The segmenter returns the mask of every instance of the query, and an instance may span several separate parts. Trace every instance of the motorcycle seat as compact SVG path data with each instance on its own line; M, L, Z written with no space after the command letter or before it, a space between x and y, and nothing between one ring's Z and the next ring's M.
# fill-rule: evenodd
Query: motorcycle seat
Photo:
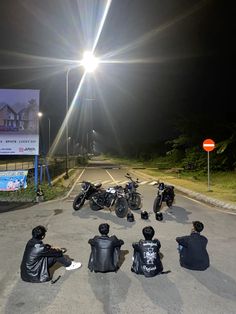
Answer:
M102 185L102 183L96 183L94 185L96 188L100 188Z

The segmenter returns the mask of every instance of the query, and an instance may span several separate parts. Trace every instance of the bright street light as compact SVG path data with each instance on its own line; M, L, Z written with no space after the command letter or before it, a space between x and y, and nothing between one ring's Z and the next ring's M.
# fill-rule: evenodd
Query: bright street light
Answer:
M83 66L85 70L85 71L90 73L94 71L97 67L99 62L98 58L95 57L92 52L88 51L85 51L83 55L83 59L82 59L81 63Z

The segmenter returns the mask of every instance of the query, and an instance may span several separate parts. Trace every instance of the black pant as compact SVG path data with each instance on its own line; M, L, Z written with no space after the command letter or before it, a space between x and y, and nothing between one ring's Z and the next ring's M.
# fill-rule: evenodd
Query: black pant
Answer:
M49 269L51 267L57 262L61 264L65 267L66 267L70 266L72 262L71 261L71 260L62 255L61 257L48 257L48 265Z

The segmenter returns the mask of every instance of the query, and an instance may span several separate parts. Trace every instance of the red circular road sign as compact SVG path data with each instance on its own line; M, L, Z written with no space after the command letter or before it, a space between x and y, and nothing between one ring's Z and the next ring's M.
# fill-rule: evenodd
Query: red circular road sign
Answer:
M208 152L213 151L215 148L215 142L211 139L206 139L205 141L204 139L203 145L203 149Z

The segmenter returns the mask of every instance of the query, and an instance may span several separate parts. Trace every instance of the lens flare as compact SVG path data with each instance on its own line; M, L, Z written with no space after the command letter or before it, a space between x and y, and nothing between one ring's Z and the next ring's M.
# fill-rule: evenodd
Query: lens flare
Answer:
M90 73L94 72L94 71L97 67L99 62L98 58L95 57L92 52L88 51L85 51L81 63L84 68L86 72Z

